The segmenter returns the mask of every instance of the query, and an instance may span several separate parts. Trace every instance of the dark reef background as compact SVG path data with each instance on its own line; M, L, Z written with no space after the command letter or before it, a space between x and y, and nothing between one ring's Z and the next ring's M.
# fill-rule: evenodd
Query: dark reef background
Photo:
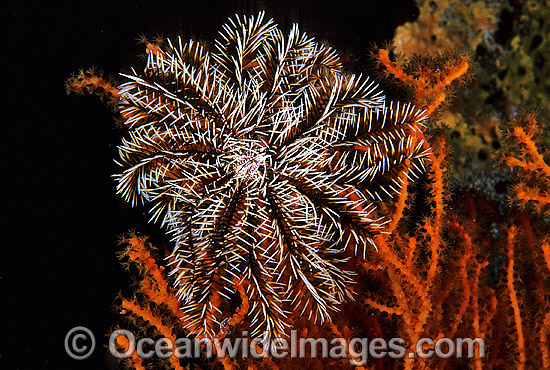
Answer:
M368 55L370 46L391 41L396 26L415 19L418 13L413 1L329 0L185 1L38 2L19 1L3 6L2 88L4 93L0 131L3 152L2 253L0 272L3 344L0 350L0 369L106 369L114 367L114 362L106 354L107 332L119 318L112 306L117 294L128 285L130 277L124 272L117 259L118 237L131 228L151 237L156 244L167 245L167 239L156 225L147 224L148 217L141 208L132 208L115 194L115 183L111 176L116 171L117 145L124 132L116 127L110 110L94 97L66 96L63 83L76 70L95 66L114 76L132 67L141 68L139 57L144 48L135 41L140 36L173 36L178 34L211 42L227 18L236 14L254 14L263 9L285 30L295 21L310 35L329 42L345 57L348 67L355 72L368 72ZM72 360L64 350L64 335L74 326L85 326L94 333L97 343L93 356L83 361Z

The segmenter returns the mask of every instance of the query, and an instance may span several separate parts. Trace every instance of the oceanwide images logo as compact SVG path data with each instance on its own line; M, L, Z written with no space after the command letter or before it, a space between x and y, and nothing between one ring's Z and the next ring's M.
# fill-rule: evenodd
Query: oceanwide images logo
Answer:
M179 359L223 357L236 358L258 358L269 357L277 359L284 358L325 358L349 360L352 365L359 366L365 365L370 358L379 359L387 356L391 358L416 358L429 359L434 357L441 358L485 358L485 341L480 338L441 338L435 341L430 338L421 338L416 344L413 352L407 352L408 346L403 338L392 338L388 340L381 338L354 338L349 341L343 338L299 338L296 330L292 330L289 338L279 338L267 344L262 338L250 338L247 331L242 331L242 337L234 338L195 339L186 337L173 340L168 338L137 338L128 330L118 329L109 336L109 350L114 357L123 359L137 355L144 360L155 356L162 359L167 359L173 356ZM76 327L68 332L65 339L65 348L68 355L74 359L81 360L90 357L95 348L95 338L88 328ZM122 347L116 343L127 343Z

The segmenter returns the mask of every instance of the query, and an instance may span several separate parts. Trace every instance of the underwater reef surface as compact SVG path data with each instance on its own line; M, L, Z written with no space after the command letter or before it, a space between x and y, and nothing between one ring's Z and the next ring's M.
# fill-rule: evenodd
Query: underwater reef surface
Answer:
M392 45L397 54L408 57L418 54L439 55L443 53L466 52L471 56L475 66L470 84L456 95L448 110L442 112L441 122L451 129L450 139L454 149L453 167L456 175L470 177L474 173L493 172L503 137L499 129L499 123L512 119L522 110L536 112L544 125L550 121L550 78L550 48L549 1L464 1L441 0L437 1L416 1L420 14L416 20L397 27ZM546 144L550 143L546 127L542 139Z

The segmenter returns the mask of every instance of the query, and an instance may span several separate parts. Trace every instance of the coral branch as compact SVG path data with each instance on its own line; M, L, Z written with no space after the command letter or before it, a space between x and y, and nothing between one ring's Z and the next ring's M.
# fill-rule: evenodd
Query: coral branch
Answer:
M128 314L133 315L146 321L151 325L155 327L158 333L171 341L171 343L176 343L176 338L173 334L171 329L165 325L162 321L162 319L154 315L149 309L143 308L140 305L137 301L131 301L123 298L121 306L123 314ZM183 368L180 364L178 359L173 355L168 358L174 370L183 370Z
M379 48L374 51L373 56L377 61L386 75L393 78L403 85L409 87L412 91L413 100L416 105L423 107L429 116L434 112L447 101L448 101L457 85L463 82L469 77L471 68L469 57L465 55L461 56L454 56L450 55L437 57L421 56L405 61L398 59L395 62L390 60L390 49Z
M120 97L119 90L111 80L103 76L103 73L93 68L86 70L87 71L82 70L72 76L67 80L65 85L67 93L73 93L82 94L86 93L98 96L108 105L114 109L116 109Z
M137 351L134 351L131 356L131 357L126 360L133 369L138 370L145 370L143 363L143 359L139 355ZM116 340L116 345L124 352L128 351L130 344L129 339L124 335L119 335Z
M519 354L518 365L518 370L521 370L525 368L526 358L526 354L525 341L519 300L517 291L514 285L514 272L515 274L514 266L515 260L514 251L514 247L517 230L515 226L509 228L508 233L507 246L506 251L508 259L508 263L506 272L508 293L510 298L514 322L517 333L517 350Z
M164 268L158 266L155 260L151 255L149 246L146 238L137 236L133 234L129 236L122 238L121 243L127 246L125 250L120 254L120 258L128 257L138 265L145 276L142 282L142 291L154 302L159 305L164 304L169 308L172 314L179 319L183 319L184 317L180 309L180 303L174 295L170 293L167 282L162 271Z
M512 169L516 175L518 181L512 190L513 198L520 207L525 208L532 208L537 212L543 214L550 215L550 166L547 162L546 158L548 154L541 151L537 145L538 139L542 130L542 125L538 123L534 114L525 114L512 121L506 127L508 132L509 148L503 152L503 163Z

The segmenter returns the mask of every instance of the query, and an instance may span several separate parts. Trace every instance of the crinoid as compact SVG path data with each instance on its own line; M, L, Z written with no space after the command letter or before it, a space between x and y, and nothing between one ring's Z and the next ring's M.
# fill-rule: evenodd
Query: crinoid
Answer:
M161 221L174 238L172 271L189 331L200 336L213 337L225 318L220 307L236 295L236 283L247 287L253 336L265 335L268 340L285 335L289 316L293 311L317 321L330 320L330 312L351 295L352 272L343 267L352 254L363 254L375 234L383 232L384 220L376 215L374 202L399 191L405 180L403 173L414 174L414 168L421 169L428 150L422 134L425 113L410 104L388 103L373 80L344 73L336 52L293 27L287 37L261 12L257 17L232 19L224 27L211 53L197 42L178 39L148 46L146 67L143 72L123 76L128 80L119 87L119 108L130 134L119 147L123 172L117 176L119 193L132 204L140 201L152 204L152 219Z

